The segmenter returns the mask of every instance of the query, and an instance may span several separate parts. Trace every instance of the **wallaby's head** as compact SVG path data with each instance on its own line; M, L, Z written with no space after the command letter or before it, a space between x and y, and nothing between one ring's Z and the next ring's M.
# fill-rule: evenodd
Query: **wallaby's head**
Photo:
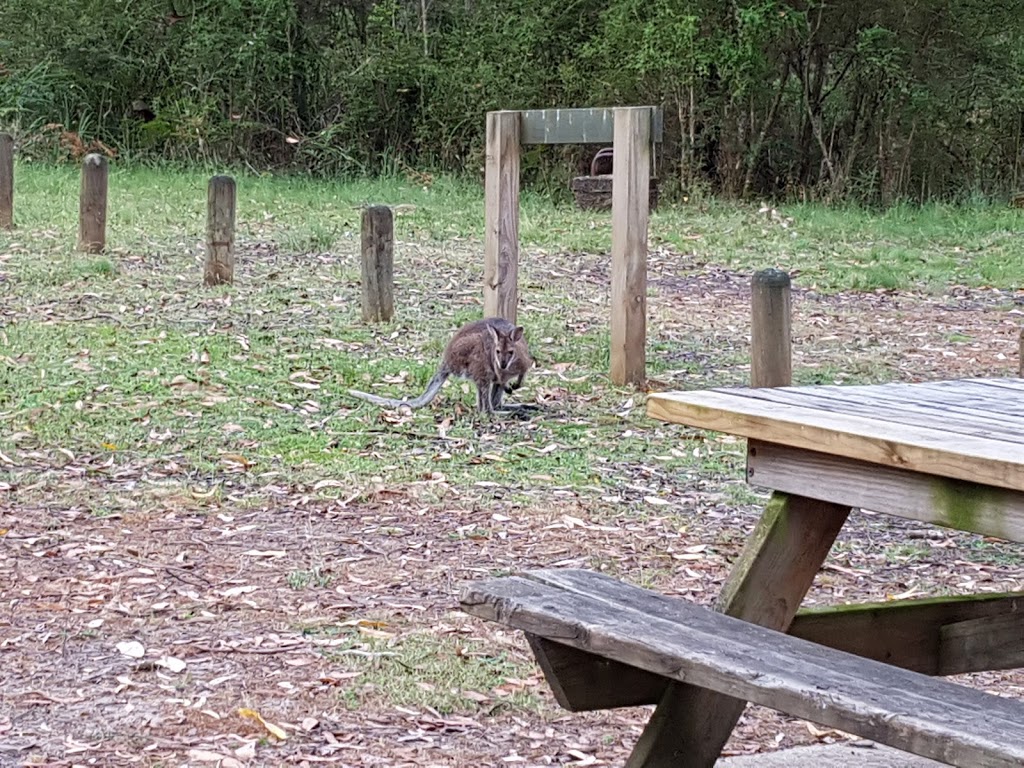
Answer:
M519 352L516 345L523 340L523 330L522 326L517 326L509 332L500 331L493 326L487 326L493 340L493 350L495 371L507 371L516 363Z

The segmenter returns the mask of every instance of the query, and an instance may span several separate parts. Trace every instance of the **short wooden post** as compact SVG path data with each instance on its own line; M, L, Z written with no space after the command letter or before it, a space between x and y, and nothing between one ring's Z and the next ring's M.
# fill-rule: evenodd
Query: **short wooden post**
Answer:
M614 155L612 205L611 325L610 376L613 383L641 385L646 381L646 360L645 355L646 333L647 238L651 155L651 109L646 106L614 109Z
M368 322L389 322L394 315L393 266L393 213L389 206L376 205L365 208L362 213L361 232L362 318Z
M7 133L0 133L0 229L7 230L13 229L13 172L14 144L13 137Z
M236 197L236 185L234 179L228 176L219 175L211 178L208 185L206 256L204 275L204 283L208 286L233 283Z
M108 188L108 163L106 158L100 154L90 153L84 157L81 173L78 240L77 250L89 253L99 253L104 250L106 243L107 192Z
M514 111L488 112L486 123L485 208L484 273L484 315L502 317L512 322L516 322L518 297L518 262L520 123L520 114Z
M1018 357L1019 369L1019 376L1024 379L1024 327L1021 330L1019 341L1019 353Z
M754 273L752 280L751 372L751 387L789 386L792 382L791 319L791 282L788 274L776 269L768 269Z

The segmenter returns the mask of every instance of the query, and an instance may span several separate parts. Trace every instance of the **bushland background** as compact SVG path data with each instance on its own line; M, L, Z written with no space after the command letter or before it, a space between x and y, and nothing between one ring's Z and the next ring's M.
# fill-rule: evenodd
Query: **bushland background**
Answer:
M1024 18L1017 3L997 0L833 1L754 0L73 0L6 0L0 7L0 125L18 130L22 157L59 157L81 147L67 140L68 131L90 148L103 148L137 159L246 164L256 170L289 169L318 174L376 175L411 168L478 174L482 165L484 113L494 109L653 104L665 107L667 133L657 168L670 196L714 195L887 205L902 201L990 201L1014 189L1020 181L1024 119ZM583 169L593 148L533 148L524 159L524 181L566 195L566 179Z

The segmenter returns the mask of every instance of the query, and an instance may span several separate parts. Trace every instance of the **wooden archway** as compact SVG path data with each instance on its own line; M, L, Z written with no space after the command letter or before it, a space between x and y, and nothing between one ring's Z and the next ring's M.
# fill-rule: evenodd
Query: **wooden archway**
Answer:
M582 143L613 143L614 155L612 203L611 335L610 372L612 383L642 385L645 380L647 234L652 142L661 140L662 126L661 111L652 106L599 109L562 109L488 112L486 131L484 305L486 316L500 316L515 322L518 302L519 216L519 148L524 144Z

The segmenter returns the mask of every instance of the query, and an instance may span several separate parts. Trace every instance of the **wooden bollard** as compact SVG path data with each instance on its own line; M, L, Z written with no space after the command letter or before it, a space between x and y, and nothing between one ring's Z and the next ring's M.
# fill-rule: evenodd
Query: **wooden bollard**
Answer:
M751 387L768 387L789 386L792 382L791 313L791 282L788 274L776 269L768 269L754 273L752 280L751 374Z
M204 272L204 283L208 286L233 283L236 198L236 185L234 179L228 176L219 175L211 178L208 185L206 256Z
M362 319L368 322L386 322L392 319L394 311L393 270L393 215L390 207L377 205L365 208L362 213L361 230Z
M12 136L7 133L0 133L0 229L9 230L13 229L13 173L14 141Z
M1024 379L1024 327L1021 330L1019 341L1019 352L1018 356L1019 368L1019 376Z
M104 250L106 243L106 228L108 177L108 163L106 158L100 154L90 153L84 157L81 174L78 239L77 250L89 253L99 253Z

